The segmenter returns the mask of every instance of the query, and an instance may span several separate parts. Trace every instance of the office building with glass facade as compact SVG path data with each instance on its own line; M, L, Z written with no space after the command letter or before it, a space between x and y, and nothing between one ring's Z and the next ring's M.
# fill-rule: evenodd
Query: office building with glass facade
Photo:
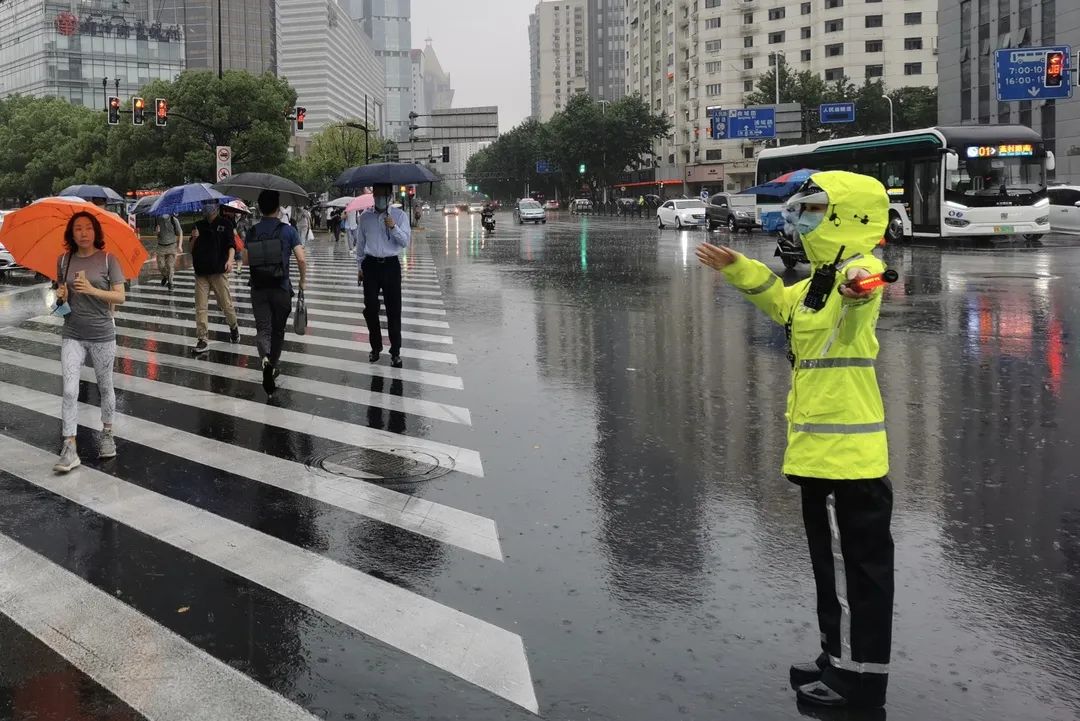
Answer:
M150 0L158 9L158 15L165 21L179 25L185 28L186 68L218 70L218 14L220 10L221 45L223 49L222 70L242 70L257 75L267 72L278 73L278 46L281 35L288 27L278 27L276 0L178 0Z
M372 39L377 57L382 59L385 71L386 111L385 129L387 137L397 140L408 140L409 113L413 111L412 88L413 82L411 16L411 0L347 0L347 6L352 17L361 20L364 30Z
M83 106L105 108L104 95L117 93L126 100L147 83L156 79L171 79L185 68L184 32L180 26L163 21L154 13L156 6L149 0L105 2L58 2L47 0L7 0L0 15L0 90L3 95L21 94L39 97L58 97Z

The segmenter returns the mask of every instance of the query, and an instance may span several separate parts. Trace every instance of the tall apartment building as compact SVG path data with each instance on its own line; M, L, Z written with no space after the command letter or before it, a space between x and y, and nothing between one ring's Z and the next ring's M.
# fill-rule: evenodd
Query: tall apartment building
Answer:
M627 93L640 93L653 110L667 115L675 126L670 137L657 143L655 181L699 190L740 189L753 184L755 143L748 141L714 141L708 138L707 107L742 108L758 77L780 58L793 71L811 70L828 81L847 77L856 83L879 78L890 88L915 85L932 86L937 84L937 0L651 0L627 0Z
M1080 3L1070 0L943 0L941 5L940 48L941 71L938 98L939 121L943 124L1024 124L1041 133L1048 149L1057 156L1056 178L1080 183L1080 142L1080 109L1075 101L1050 101L997 102L993 51L998 49L1060 45L1080 46ZM1077 71L1074 64L1073 82Z
M273 0L221 0L219 5L218 0L154 0L148 4L154 7L161 22L180 25L185 29L186 65L188 69L219 69L219 53L223 70L243 70L257 75L266 72L277 73L277 46L281 35L276 16L278 4ZM217 43L220 25L221 43Z
M594 99L615 101L623 97L625 93L626 43L625 10L625 0L588 0L589 35L588 40L588 91Z
M279 18L285 28L279 48L279 75L287 79L297 92L297 104L307 109L305 128L297 133L298 147L302 149L302 141L335 121L356 120L381 133L383 127L385 103L384 72L382 62L376 57L372 42L357 20L353 20L337 0L277 0Z
M365 31L373 40L376 56L382 59L385 69L386 112L385 131L388 138L399 140L408 140L409 113L413 111L412 88L412 63L411 0L346 0L346 7L353 18L361 19Z
M579 92L588 92L589 0L551 0L539 2L530 20L530 50L533 117L544 122L557 112L563 109L572 95Z

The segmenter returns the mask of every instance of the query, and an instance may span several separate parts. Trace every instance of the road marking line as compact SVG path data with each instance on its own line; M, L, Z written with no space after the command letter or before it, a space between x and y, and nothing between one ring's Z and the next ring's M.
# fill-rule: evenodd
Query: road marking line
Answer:
M337 291L333 292L310 290L305 290L305 297L318 299L341 300L343 296L344 291L355 291L354 295L357 302L362 303L362 289L356 286L347 286L343 285ZM438 293L422 294L426 297L416 297L411 293L404 293L402 302L427 305L442 306L446 303L438 298L430 298L425 295L442 295ZM194 292L194 283L186 280L177 280L174 284L179 288L183 288L187 291ZM231 295L239 294L240 285L231 286ZM349 293L344 293L347 298Z
M126 604L7 536L0 535L0 611L142 716L153 721L211 721L219 718L240 721L315 721L316 717L287 699L212 656Z
M194 460L200 464L306 497L363 517L372 519L500 561L503 557L496 524L489 518L388 489L373 483L355 478L341 479L311 470L306 465L118 412L114 429L116 436L181 458ZM61 396L0 381L3 401L55 418L60 419ZM85 427L96 427L100 420L100 408L91 404L79 403L79 423Z
M471 414L467 408L373 391L366 389L308 379L282 373L280 386L285 390L300 392L319 397L334 399L437 420L471 426ZM257 384L262 383L262 370L255 367L245 368L215 362L208 359L197 359L187 355L181 356L121 346L117 350L118 357L126 357L132 360L190 371L209 377L219 377ZM17 329L7 334L11 337L60 347L62 338L51 333L22 329Z
M333 310L326 310L326 306L343 309L354 310L359 307L355 301L343 302L337 302L309 299L307 303L309 314L320 314L341 317L352 317L363 318L362 313L343 313ZM185 303L194 307L194 297L186 294L170 294L166 292L157 292L153 289L147 290L134 288L126 294L128 298L148 299L172 303L179 302ZM445 317L448 312L443 309L404 306L403 311L410 314L415 314ZM234 305L251 307L250 302L234 300ZM411 316L402 317L403 324L407 317L411 320L422 320Z
M51 472L54 455L0 434L0 467L38 486L269 589L535 713L538 707L522 639L516 634L243 525L142 488L84 466L62 477Z
M286 340L313 346L355 351L368 352L370 348L366 331L357 330L355 334L364 336L364 341L349 341L333 338L305 335L306 336L287 335ZM406 346L401 349L401 356L405 358L413 358L435 362L454 364L458 362L455 354L417 349ZM116 314L118 319L191 329L194 324L190 321L162 317L142 318L127 318L125 314ZM226 324L208 323L208 331L226 332L230 330ZM32 320L42 322L50 316L41 316ZM388 340L384 337L384 349L388 344Z
M454 462L453 469L478 477L484 477L480 456L476 451L417 437L403 435L297 411L174 384L121 374L114 374L114 386L119 389L207 411L220 413L244 420L317 436L346 445L361 448L376 448L387 454L413 459L412 450L427 451L438 459L449 456ZM0 362L57 376L62 375L59 361L0 349ZM94 370L84 366L81 375L82 380L96 385Z
M190 321L194 322L196 311L193 307L189 308L126 301L123 305L124 309L141 310L149 310L155 313L162 313L166 312L191 316ZM336 323L314 319L309 319L308 328L347 333L367 333L366 325L358 323ZM431 340L433 338L442 338L450 336L430 335L426 338L420 337L428 334L412 331L402 331L404 338L410 337L414 340L451 344L452 342ZM254 329L254 318L245 312L238 312L239 317L251 323L248 327ZM224 316L219 310L215 309L208 315L218 321L224 321ZM438 329L448 329L450 324L443 322L435 321ZM126 314L134 316L144 315L151 318L156 316L133 312ZM428 327L426 323L422 323L419 327ZM380 317L385 325L386 317ZM406 322L402 318L403 326ZM413 335L404 335L407 332Z
M461 377L409 369L394 369L389 366L289 351L282 351L281 360L291 363L371 376L380 376L385 378L458 390L464 389ZM118 336L142 339L185 346L189 346L195 341L193 337L119 326L115 329ZM249 345L220 344L210 344L215 350L233 355L260 358L258 350ZM59 327L63 325L63 320L52 316L35 318L32 322Z

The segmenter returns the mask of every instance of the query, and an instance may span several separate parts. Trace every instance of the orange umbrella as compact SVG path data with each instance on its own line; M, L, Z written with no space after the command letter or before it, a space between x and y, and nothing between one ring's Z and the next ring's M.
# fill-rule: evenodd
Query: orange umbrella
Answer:
M42 198L23 208L5 215L0 230L0 245L5 246L19 264L55 280L58 258L68 250L64 241L64 233L68 222L75 213L86 212L95 217L101 225L105 241L105 250L118 260L125 278L132 279L137 277L149 255L134 230L118 215L77 198L69 197Z

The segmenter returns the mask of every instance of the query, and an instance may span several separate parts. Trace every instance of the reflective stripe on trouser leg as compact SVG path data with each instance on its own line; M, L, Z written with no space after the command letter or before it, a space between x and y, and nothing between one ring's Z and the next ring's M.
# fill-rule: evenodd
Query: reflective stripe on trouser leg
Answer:
M889 674L889 664L861 662L854 661L852 657L851 622L851 610L848 594L847 574L843 554L839 523L837 517L835 491L826 497L826 507L831 535L831 543L834 562L834 574L836 594L841 610L840 627L840 658L829 655L831 664L837 668L858 673Z

